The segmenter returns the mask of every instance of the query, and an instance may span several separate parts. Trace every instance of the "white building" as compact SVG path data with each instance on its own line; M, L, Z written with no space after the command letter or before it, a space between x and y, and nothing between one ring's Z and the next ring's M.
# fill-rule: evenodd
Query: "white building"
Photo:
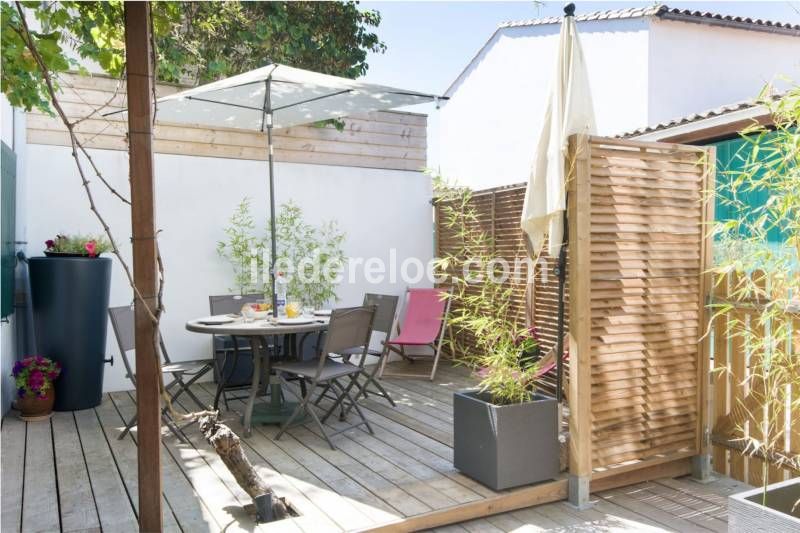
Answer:
M658 4L651 7L579 14L576 19L588 68L599 135L612 135L756 96L765 84L782 75L800 81L800 26L677 9ZM440 121L440 167L443 175L477 189L520 182L527 180L553 71L561 19L551 18L502 23L445 93L451 98L442 107Z

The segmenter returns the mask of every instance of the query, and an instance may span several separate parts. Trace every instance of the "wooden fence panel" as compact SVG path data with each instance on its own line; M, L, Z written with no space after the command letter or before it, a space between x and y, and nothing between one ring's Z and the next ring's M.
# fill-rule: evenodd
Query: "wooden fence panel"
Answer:
M619 466L629 469L697 454L702 450L707 371L701 338L705 323L706 266L710 263L710 248L703 225L714 217L703 192L714 185L705 150L698 147L586 137L580 144L573 140L573 152L583 150L580 172L570 175L570 238L566 332L571 333L569 375L571 461L588 452L588 460L573 464L572 473L604 475ZM472 201L478 215L474 230L492 235L500 256L511 262L526 255L520 223L525 184L476 192ZM545 350L555 345L557 322L557 278L552 274L556 259L542 255L533 279L515 281L514 306L537 328ZM436 211L437 252L439 256L459 248L458 236L442 222L439 205ZM545 391L554 392L552 376L539 383ZM467 334L456 340L467 351L472 346ZM582 219L587 230L575 230Z
M557 327L557 298L558 280L553 271L556 261L543 252L535 265L532 278L528 277L527 266L521 266L528 258L520 223L525 191L525 183L509 186L478 191L473 193L470 205L475 211L477 222L470 225L470 231L482 231L491 237L498 258L505 259L515 270L509 282L512 289L512 314L518 317L519 322L534 325L539 336L542 350L546 352L555 346ZM435 216L437 256L441 257L460 249L461 244L456 229L448 227L441 214L443 205L437 202ZM448 355L455 358L463 356L475 347L469 332L459 332L454 340L456 352ZM555 376L547 375L541 378L539 385L542 390L550 394L555 394ZM568 284L565 297L568 313ZM472 289L477 292L480 287L476 286ZM568 320L564 329L568 331Z
M305 125L276 129L274 133L276 161L283 162L419 171L426 166L427 116L402 112L384 111L361 114L344 119L344 131L338 131L334 128ZM78 137L87 148L127 150L127 126L125 115L120 113L103 118L102 114L125 109L127 95L114 79L102 75L86 76L63 74L60 79L62 90L60 96L63 108L71 119L83 119L74 127ZM257 160L266 160L266 135L260 132L229 128L215 128L157 122L154 131L154 151L158 153ZM70 147L68 133L60 120L34 110L27 117L27 143ZM185 87L159 83L157 89L159 96L175 93Z
M769 326L757 319L766 300L734 298L734 290L740 286L743 274L733 272L714 289L713 300L716 304L728 304L733 307L728 313L714 317L712 324L715 337L708 342L713 343L714 386L712 467L715 471L753 485L762 485L764 459L757 454L743 453L742 448L749 438L762 440L765 415L761 407L765 395L774 394L766 388L757 368L771 345L795 357L800 353L800 332L797 324L793 324L786 339L773 339ZM800 391L794 390L792 383L786 383L785 406L772 411L773 423L782 426L785 431L783 442L778 444L776 451L797 454L800 450L800 416L797 399ZM775 482L797 476L797 471L777 466L771 461L768 465L768 483ZM748 274L754 284L766 292L766 275L761 270ZM770 428L770 434L774 437L777 428Z
M698 454L702 446L702 417L705 406L705 372L700 337L704 330L704 272L710 253L703 224L714 217L703 197L712 177L703 148L661 143L644 143L589 137L577 142L571 156L577 160L571 194L588 196L588 205L570 204L571 225L583 210L589 210L588 235L579 235L569 243L572 257L579 253L589 254L581 276L589 280L580 293L573 283L573 312L588 312L587 332L572 330L577 353L570 352L572 371L584 364L590 366L591 462L593 470L609 471L618 465ZM578 384L577 391L586 391L586 384Z

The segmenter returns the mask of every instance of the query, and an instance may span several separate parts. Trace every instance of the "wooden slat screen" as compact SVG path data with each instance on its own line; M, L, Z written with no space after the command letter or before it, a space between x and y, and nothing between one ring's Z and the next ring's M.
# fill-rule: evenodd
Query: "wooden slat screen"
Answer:
M524 200L525 184L517 184L512 186L483 190L473 193L471 204L475 210L478 221L471 230L483 231L492 236L497 255L513 265L527 257L520 221ZM513 311L521 322L527 320L535 326L540 337L544 353L555 345L557 326L557 278L553 273L554 259L543 253L536 267L533 282L528 285L527 272L523 269L510 282L513 289ZM437 204L436 229L437 255L441 256L459 249L460 244L453 228L448 228L440 216L441 204ZM460 333L455 343L462 350L449 356L457 358L475 347L469 333ZM555 389L554 376L547 376L541 379L540 387L546 392L554 395ZM533 302L532 306L525 308L529 299ZM547 276L542 275L544 270L548 272Z
M332 127L299 126L275 129L274 134L276 161L285 162L419 171L426 166L427 117L419 114L387 111L368 113L346 118L344 131L338 131ZM86 118L77 124L75 130L86 147L115 150L127 150L127 124L124 113L105 117L101 114L123 109L127 104L124 84L120 88L116 80L102 75L86 76L63 74L60 81L62 89L60 97L64 110L71 119ZM159 153L257 160L266 160L266 134L254 131L226 128L195 127L157 122L155 129L154 151ZM59 119L34 110L27 117L27 142L31 144L70 146L69 139L65 128ZM161 97L185 89L173 85L159 84L157 91Z
M702 346L699 340L704 330L704 274L710 254L704 223L713 219L713 206L704 201L706 187L713 184L713 172L708 168L705 149L662 143L646 143L590 137L577 137L572 150L578 161L571 187L570 217L588 213L587 234L578 234L578 242L570 242L570 255L583 254L580 261L581 288L573 287L573 313L585 308L584 331L574 331L580 360L571 361L573 375L580 375L576 365L589 365L586 375L590 384L591 464L593 469L664 456L697 454L701 446L700 427L704 391Z
M714 302L733 306L731 312L714 317L712 324L713 333L707 340L712 346L714 372L712 376L713 394L712 438L713 442L712 466L716 472L759 487L763 481L763 458L743 453L740 447L745 444L744 436L762 440L761 430L764 413L760 406L767 391L762 380L754 376L764 369L753 370L756 360L761 354L748 345L748 335L758 341L774 341L774 349L780 349L786 356L797 357L800 352L800 322L787 315L791 327L786 339L775 339L775 334L758 321L762 309L771 303L765 300L737 301L733 293L739 284L740 273L732 273L713 288ZM781 411L771 406L772 424L789 430L783 434L782 445L772 451L787 456L800 455L800 415L797 402L800 390L796 383L784 383L786 405ZM772 483L800 475L797 471L787 467L781 468L771 461L768 471L768 482ZM761 285L768 278L763 271L755 271L749 275L755 283ZM728 331L733 322L746 329L748 333ZM777 428L773 427L770 439L775 439Z

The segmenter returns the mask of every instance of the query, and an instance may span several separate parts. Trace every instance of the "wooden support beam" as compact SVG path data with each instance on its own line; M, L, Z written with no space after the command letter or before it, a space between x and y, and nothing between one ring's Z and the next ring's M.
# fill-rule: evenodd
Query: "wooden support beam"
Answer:
M153 173L152 131L153 103L151 99L153 75L149 13L149 4L142 2L126 2L124 6L127 67L128 121L134 282L144 300L135 299L136 384L138 419L138 467L139 525L141 531L162 531L160 437L160 407L158 354L156 350L157 332L151 317L156 308L158 276Z
M571 264L568 270L570 291L569 308L569 402L570 413L569 420L570 441L569 468L571 489L570 498L572 504L581 507L588 504L589 482L592 473L591 362L591 330L589 273L590 259L590 145L586 135L574 135L569 140L568 181L569 255Z

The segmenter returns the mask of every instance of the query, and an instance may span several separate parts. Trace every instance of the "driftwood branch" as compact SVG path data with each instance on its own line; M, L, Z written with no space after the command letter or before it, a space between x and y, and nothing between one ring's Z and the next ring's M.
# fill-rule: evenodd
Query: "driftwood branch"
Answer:
M206 440L215 450L242 489L254 500L258 497L268 494L272 494L272 512L274 520L281 519L289 516L289 510L282 498L278 498L264 482L255 470L242 449L239 437L226 425L218 421L217 413L209 413L199 418L199 428Z

